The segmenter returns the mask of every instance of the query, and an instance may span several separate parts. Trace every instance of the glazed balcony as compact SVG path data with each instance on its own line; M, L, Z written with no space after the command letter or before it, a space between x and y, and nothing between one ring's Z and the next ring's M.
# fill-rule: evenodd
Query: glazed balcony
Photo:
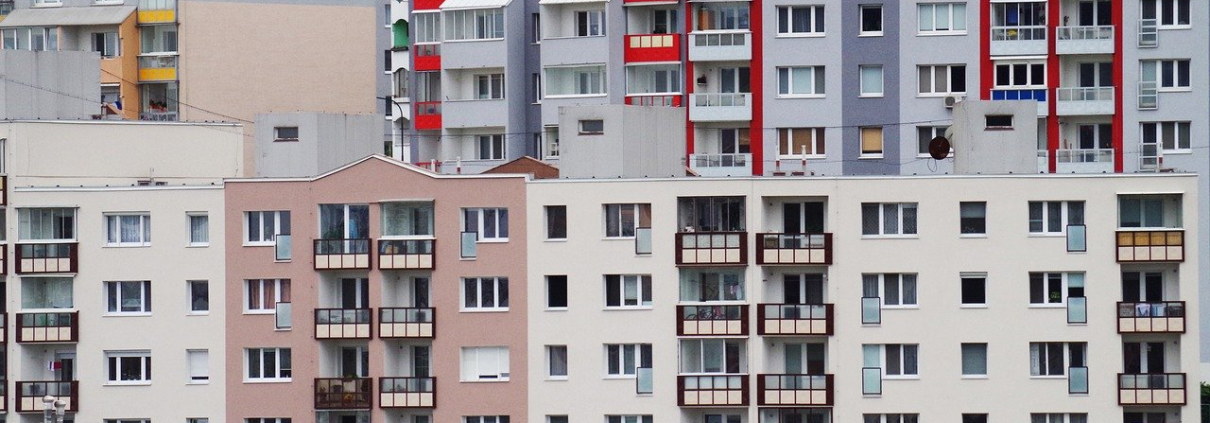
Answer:
M176 53L168 54L158 54L142 55L138 57L138 78L140 82L152 82L175 81L178 79L178 57Z
M1156 373L1154 374L1118 374L1119 404L1124 406L1145 405L1187 405L1186 373Z
M379 337L385 339L431 339L435 337L435 308L379 308Z
M758 265L831 265L833 261L832 252L832 233L809 234L763 233L757 235L756 256Z
M384 377L379 379L379 408L432 408L436 406L435 389L436 381L434 377Z
M314 270L371 269L371 259L370 248L371 240L367 239L316 239L314 243Z
M689 120L696 122L731 122L750 121L752 116L751 93L700 93L691 95L691 99L689 111Z
M416 130L440 130L442 127L442 105L440 101L432 101L430 102L417 102L415 105L414 121L413 123Z
M433 71L439 71L441 67L440 44L418 44L414 46L414 72Z
M1117 250L1117 263L1141 263L1184 262L1184 230L1128 230L1118 229L1116 243Z
M690 45L688 49L689 61L747 61L752 60L752 51L751 32L745 31L728 31L724 32L694 32L689 34Z
M681 58L681 34L643 34L641 35L625 35L626 44L624 52L625 63L667 62L679 62Z
M991 27L990 53L994 56L1044 55L1048 53L1047 36L1047 29L1045 25L1036 25L1032 26L1013 26Z
M378 240L378 258L379 268L383 270L432 270L435 266L435 240L430 239L426 240Z
M748 249L747 232L680 232L676 234L675 243L676 256L675 260L676 266L746 266Z
M1061 116L1095 116L1114 115L1116 100L1114 87L1064 87L1056 89L1056 115Z
M685 407L746 407L749 403L749 379L747 374L727 374L723 375L678 375L678 406Z
M1113 26L1061 26L1056 29L1056 54L1113 54L1115 49L1115 32Z
M834 334L834 304L759 304L757 311L758 334L764 336L809 336L814 335L829 336Z
M373 324L372 309L366 308L362 309L315 309L315 339L368 339L372 338L371 329Z
M990 96L991 100L1032 100L1037 101L1036 110L1038 116L1049 116L1048 90L1044 88L995 88L990 91Z
M47 312L17 313L16 339L18 343L73 343L79 341L78 312L72 311L68 312Z
M709 177L741 177L752 175L751 154L733 154L721 153L719 154L691 154L689 157L689 168L693 170L698 176Z
M373 378L316 378L314 385L315 399L314 406L315 410L347 410L368 409L372 407L373 387Z
M834 405L833 374L820 375L788 374L759 374L757 378L757 405L777 407L789 406L830 407Z
M63 401L66 405L65 411L71 413L80 412L78 381L19 381L15 384L17 397L15 403L17 412L44 412L45 405L42 399L48 395L54 397L56 401Z
M644 106L669 107L682 107L682 94L627 94L625 101L625 105Z
M1170 301L1168 302L1118 302L1118 333L1186 333L1185 314L1185 301Z
M678 336L714 336L739 337L748 336L749 332L748 321L749 312L748 305L694 305L692 306L677 306L677 320Z
M16 274L69 273L78 273L78 242L66 242L64 243L16 243Z

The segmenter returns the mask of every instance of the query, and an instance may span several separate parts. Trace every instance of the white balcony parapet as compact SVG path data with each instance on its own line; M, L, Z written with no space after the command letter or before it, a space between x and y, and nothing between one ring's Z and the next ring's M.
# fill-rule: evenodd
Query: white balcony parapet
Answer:
M1056 106L1056 113L1060 116L1085 115L1113 115L1116 103L1116 87L1070 87L1070 88L1056 88L1056 98L1058 102Z
M1110 54L1114 52L1115 31L1113 26L1065 26L1056 28L1056 54Z
M689 113L690 121L750 121L752 116L751 93L707 93L705 94L693 94L691 98L691 105Z
M711 31L709 32L694 32L689 35L690 42L688 54L691 61L746 61L752 59L751 31Z
M751 175L751 154L692 154L690 157L689 167L701 176L714 177L741 176L747 176Z

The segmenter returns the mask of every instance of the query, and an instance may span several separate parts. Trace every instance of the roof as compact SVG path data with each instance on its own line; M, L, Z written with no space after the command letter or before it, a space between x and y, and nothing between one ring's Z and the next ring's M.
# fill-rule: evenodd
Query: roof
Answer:
M505 178L526 178L525 174L518 174L468 175L455 175L439 174L409 163L405 163L394 159L377 154L373 154L347 164L319 175L311 177L249 177L224 179L224 183L263 182L312 182L338 173L371 160L377 160L435 179L476 179Z
M96 25L114 25L122 23L136 10L136 6L89 6L87 7L31 8L14 10L0 23L0 27L67 26Z
M485 174L528 174L532 175L533 179L550 179L559 177L559 168L529 156L524 156L503 164L483 172Z
M538 3L541 5L547 5L570 4L596 3L603 2L607 2L610 0L542 0Z
M484 9L501 8L508 5L512 0L446 0L440 5L440 10Z

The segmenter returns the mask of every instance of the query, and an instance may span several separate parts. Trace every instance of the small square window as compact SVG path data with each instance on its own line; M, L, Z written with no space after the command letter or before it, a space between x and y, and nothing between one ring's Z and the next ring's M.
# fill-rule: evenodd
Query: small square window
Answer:
M295 142L299 140L299 127L274 127L274 142Z
M986 202L960 202L960 230L962 235L979 235L986 234Z
M985 118L986 119L985 123L986 129L993 130L1013 130L1013 115L986 115Z
M961 275L961 304L964 306L986 306L986 275L978 274Z
M963 343L961 346L961 367L963 376L987 376L987 343Z
M962 423L987 423L988 419L988 414L962 414Z
M860 6L861 12L861 27L860 36L879 36L883 35L883 14L881 5L868 5L866 6Z
M604 125L603 120L596 119L592 120L579 120L579 132L581 135L592 134L590 135L603 134L604 130Z
M865 127L860 128L861 146L861 150L860 157L878 158L883 156L883 128L879 127Z

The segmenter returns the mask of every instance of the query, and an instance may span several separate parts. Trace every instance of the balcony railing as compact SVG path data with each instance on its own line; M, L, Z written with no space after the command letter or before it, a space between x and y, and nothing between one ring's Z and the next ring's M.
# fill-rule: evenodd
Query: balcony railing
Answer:
M1114 40L1114 26L1103 25L1101 26L1061 26L1056 28L1057 40L1061 41L1074 40Z
M435 308L419 308L414 307L410 308L379 308L379 338L411 338L422 339L435 337Z
M316 239L314 243L314 270L360 269L371 269L371 257L370 250L371 240L367 239Z
M1186 373L1156 373L1154 374L1118 374L1119 405L1185 405L1187 401Z
M1118 333L1186 333L1185 321L1186 315L1185 301L1171 301L1167 302L1118 302Z
M53 273L78 273L78 244L74 242L68 243L20 243L16 245L16 274Z
M1158 46L1158 19L1141 19L1138 23L1138 39L1137 46L1143 48L1152 48Z
M1046 25L1039 25L1035 26L991 27L992 34L991 41L1037 41L1046 40Z
M816 335L829 336L834 334L834 308L832 304L759 304L757 310L758 334L764 336L788 335L793 336Z
M1128 262L1184 262L1184 230L1117 230L1117 262L1121 263Z
M749 335L748 320L748 305L696 305L694 306L677 306L677 320L678 336L745 336Z
M657 62L664 62L679 61L681 49L680 34L645 34L643 35L626 35L626 47L624 51L624 59L626 63Z
M877 325L881 324L881 297L863 297L860 299L861 313L861 322L865 325Z
M431 270L435 268L435 240L378 240L379 268L384 270L393 269L408 269Z
M696 32L689 34L690 44L688 51L690 61L745 61L752 60L751 33L747 31L726 31L724 32Z
M414 46L414 71L418 72L427 71L439 71L441 67L440 44L418 44Z
M45 408L44 397L51 396L57 401L63 401L66 405L66 412L80 412L78 381L17 381L16 386L16 412L42 412Z
M429 102L419 102L415 103L414 124L415 129L420 130L438 130L442 128L442 119L441 102L437 101L431 101Z
M1056 173L1112 173L1114 168L1114 163L1115 153L1113 149L1061 149L1056 151Z
M314 408L318 410L366 409L372 408L373 384L373 378L315 378L315 399Z
M435 377L384 377L379 379L379 390L380 396L379 407L384 408L432 408L436 406L435 387L436 381Z
M362 309L315 309L315 339L371 339L372 315L372 309L364 308Z
M7 185L8 187L7 175L0 175L0 206L7 206Z
M678 376L678 405L682 407L720 407L747 406L749 402L749 379L747 375L731 374L727 375L712 375Z
M632 93L625 96L625 104L629 105L640 106L673 107L682 107L682 94L652 94Z
M8 317L7 313L0 313L0 345L7 344L8 326Z
M1158 83L1155 81L1138 81L1138 88L1137 109L1142 110L1154 110L1158 109Z
M679 266L747 266L747 232L678 232L676 236L675 246L676 252L675 264Z
M17 313L17 343L64 343L79 342L78 312L36 312L34 313Z
M1096 115L1112 115L1115 110L1115 87L1067 87L1063 88L1056 88L1056 113L1061 116Z
M170 122L179 120L177 111L146 111L140 113L140 120L145 121L166 121Z
M757 376L757 406L830 406L834 405L833 375L777 374L762 374Z
M799 234L766 233L757 235L756 256L757 264L764 265L832 265L832 234L828 233L818 234Z
M1113 26L1061 26L1056 29L1056 54L1106 54L1113 53L1115 32Z
M747 121L752 119L751 93L700 93L691 95L690 120L697 121Z
M139 71L138 70L139 81L173 81L177 80L177 74L178 56L175 54L155 54L153 55L143 55L138 57Z
M723 153L719 154L690 154L688 166L700 176L709 177L739 177L751 175L751 154L734 154Z

